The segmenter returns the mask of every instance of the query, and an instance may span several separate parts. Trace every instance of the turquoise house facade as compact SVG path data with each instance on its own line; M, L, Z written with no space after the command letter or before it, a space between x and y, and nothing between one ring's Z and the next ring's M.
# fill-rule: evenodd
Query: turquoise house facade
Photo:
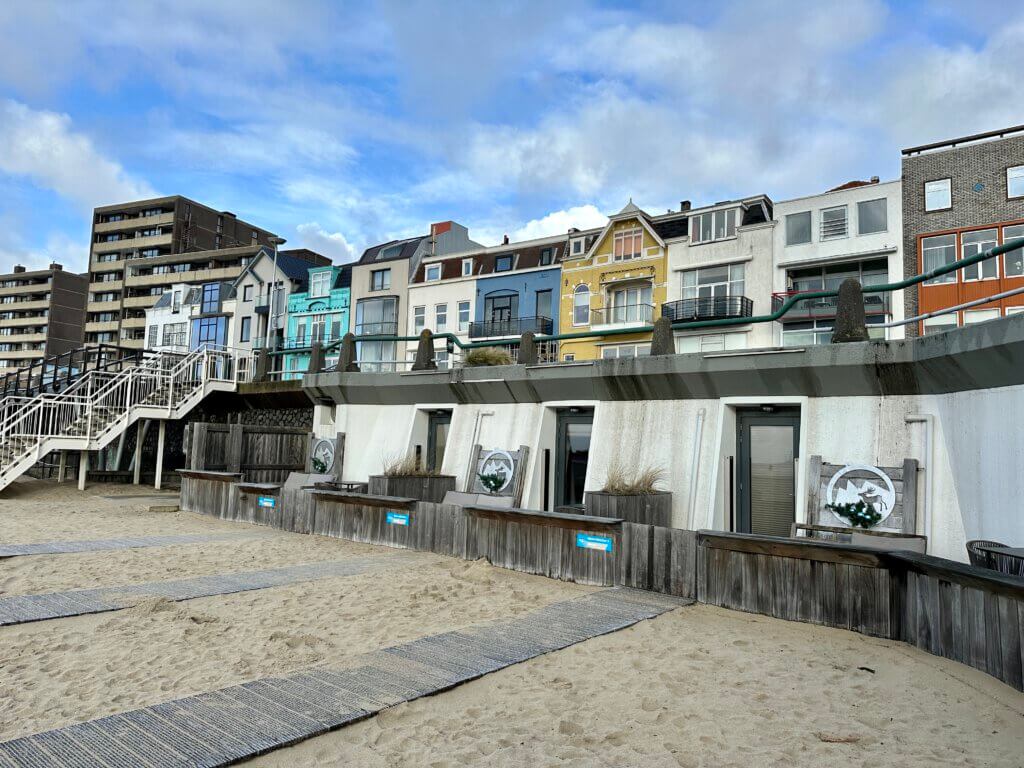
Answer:
M349 266L331 266L311 267L308 271L307 291L289 295L287 310L287 322L284 345L283 379L300 379L308 369L311 343L318 341L326 346L338 341L349 331L351 270ZM338 353L335 348L326 355L326 366L336 365Z

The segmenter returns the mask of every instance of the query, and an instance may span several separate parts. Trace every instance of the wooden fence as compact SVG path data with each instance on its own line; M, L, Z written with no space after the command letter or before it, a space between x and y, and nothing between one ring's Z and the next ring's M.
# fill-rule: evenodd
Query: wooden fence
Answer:
M487 558L493 565L585 584L618 585L661 592L728 608L840 628L904 642L984 671L1023 691L1024 579L925 555L899 551L883 551L821 541L675 529L590 516L443 504L322 489L289 481L286 485L241 483L238 473L182 471L181 509L222 517L367 543L429 551L465 559Z
M191 435L188 449L190 470L208 470L241 473L246 481L258 483L283 483L292 472L302 472L305 467L310 436L309 430L285 427L260 427L251 425L193 422L190 426Z

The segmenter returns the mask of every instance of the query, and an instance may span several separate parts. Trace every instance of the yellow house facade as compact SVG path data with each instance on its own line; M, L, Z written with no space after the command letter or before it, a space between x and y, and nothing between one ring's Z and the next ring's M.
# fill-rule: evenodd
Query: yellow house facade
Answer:
M562 340L559 345L559 357L563 362L638 356L650 353L651 327L660 315L660 307L667 299L668 270L666 245L649 216L630 201L622 211L612 216L604 229L597 234L571 233L567 257L562 260L560 292L559 334L570 334L597 331L611 331L609 335Z

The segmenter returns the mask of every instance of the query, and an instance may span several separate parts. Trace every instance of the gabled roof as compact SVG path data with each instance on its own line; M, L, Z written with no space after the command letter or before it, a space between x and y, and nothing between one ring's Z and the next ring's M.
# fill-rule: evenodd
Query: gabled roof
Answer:
M634 204L631 198L626 206L618 213L609 217L609 221L601 231L592 240L588 238L586 250L580 258L593 258L595 248L603 241L616 223L633 218L640 222L641 226L646 230L661 247L665 248L665 243L661 235L654 228L651 217L645 212Z
M626 205L620 211L609 218L614 219L627 218L631 216L636 216L645 218L649 220L650 216L636 205L630 197Z
M299 284L300 290L304 290L308 282L308 270L312 267L317 266L306 259L291 255L286 252L279 251L277 255L277 268L286 277ZM273 261L274 257L272 249L262 246L257 253L248 263L233 283L236 287L249 274L261 259L266 258Z
M357 263L361 265L366 264L412 258L422 241L428 238L428 235L422 235L409 238L389 241L384 243L368 247L361 256ZM397 245L401 246L397 254L384 258L377 258L380 252L391 248Z

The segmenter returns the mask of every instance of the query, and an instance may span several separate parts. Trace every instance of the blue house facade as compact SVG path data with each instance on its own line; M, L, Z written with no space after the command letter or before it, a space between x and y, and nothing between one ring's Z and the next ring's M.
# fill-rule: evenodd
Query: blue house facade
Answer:
M476 286L475 317L469 331L470 339L491 338L505 336L518 336L525 332L530 331L537 335L547 335L557 331L558 320L560 270L558 266L504 274L498 273L491 276L478 278Z
M311 344L317 341L326 346L331 345L340 340L349 329L350 317L350 301L351 269L348 265L313 267L308 270L308 286L305 292L292 294L288 300L283 379L299 379L306 371L309 364ZM331 366L337 362L338 352L336 348L327 353L326 364Z

